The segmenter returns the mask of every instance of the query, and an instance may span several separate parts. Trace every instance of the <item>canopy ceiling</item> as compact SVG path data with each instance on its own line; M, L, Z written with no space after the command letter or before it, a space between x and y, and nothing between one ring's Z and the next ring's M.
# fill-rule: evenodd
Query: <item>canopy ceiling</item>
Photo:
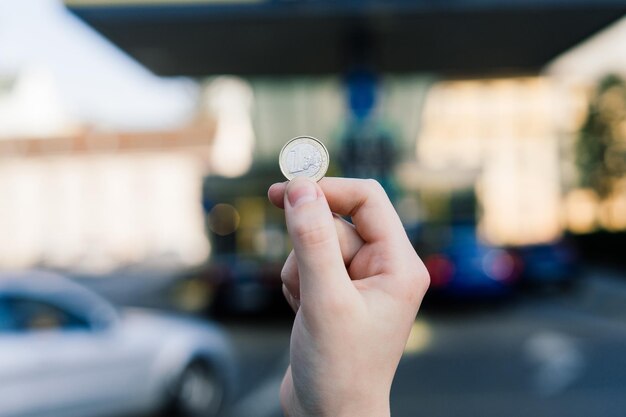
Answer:
M340 73L365 62L379 72L434 72L448 74L532 73L538 71L548 62L626 13L626 3L622 1L580 0L388 0L315 0L254 0L225 2L194 0L177 2L160 0L111 1L87 0L67 0L69 9L129 54L157 74L203 76L214 74L271 75Z

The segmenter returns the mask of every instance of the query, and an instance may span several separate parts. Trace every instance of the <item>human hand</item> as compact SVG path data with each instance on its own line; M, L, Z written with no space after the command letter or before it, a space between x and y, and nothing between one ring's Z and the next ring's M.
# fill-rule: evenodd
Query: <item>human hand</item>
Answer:
M305 178L296 178L290 182L271 185L268 194L271 202L285 211L287 226L294 248L285 264L281 275L285 297L296 313L291 338L290 365L283 380L280 396L283 409L288 417L323 416L378 417L389 416L389 395L391 384L418 309L429 283L429 275L410 243L395 211L381 186L373 180L324 178L317 184ZM353 225L332 214L351 217Z

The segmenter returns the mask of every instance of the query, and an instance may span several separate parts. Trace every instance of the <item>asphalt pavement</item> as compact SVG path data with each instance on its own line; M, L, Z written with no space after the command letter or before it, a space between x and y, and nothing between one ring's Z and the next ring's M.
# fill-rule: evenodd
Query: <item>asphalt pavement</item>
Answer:
M492 417L514 416L623 417L626 413L626 322L626 279L606 271L594 271L574 290L566 293L545 295L528 294L495 305L481 304L478 308L450 309L439 307L421 312L415 323L393 386L391 398L393 417ZM241 391L227 417L280 417L278 387L288 360L289 320L255 321L241 319L223 323L233 338L241 364Z

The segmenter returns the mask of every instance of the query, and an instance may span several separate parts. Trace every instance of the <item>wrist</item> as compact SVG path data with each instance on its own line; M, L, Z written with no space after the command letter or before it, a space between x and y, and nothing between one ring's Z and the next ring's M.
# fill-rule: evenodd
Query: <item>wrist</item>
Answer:
M347 417L353 417L357 416L362 417L390 417L390 407L389 396L388 396L378 398L370 397L366 399L346 401L342 405L337 413L333 413L332 416Z
M371 397L364 400L357 400L353 398L343 398L340 403L333 406L319 408L315 411L311 410L307 411L305 407L302 407L298 401L287 403L290 404L283 408L286 416L291 417L312 417L310 416L322 417L390 417L390 409L389 397L376 399Z

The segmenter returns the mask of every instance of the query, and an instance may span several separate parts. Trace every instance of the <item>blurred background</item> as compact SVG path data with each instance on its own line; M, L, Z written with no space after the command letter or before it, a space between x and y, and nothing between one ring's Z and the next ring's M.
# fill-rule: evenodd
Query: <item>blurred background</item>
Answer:
M277 159L281 146L293 136L310 135L322 139L331 153L329 176L375 178L384 186L403 220L408 236L431 274L432 285L410 337L392 391L393 416L623 416L626 409L626 251L626 2L615 0L366 0L30 0L0 0L0 268L5 276L0 281L0 416L105 416L164 415L255 417L279 417L278 388L286 365L292 315L281 295L280 270L290 248L282 212L269 204L265 195L270 184L282 180Z

